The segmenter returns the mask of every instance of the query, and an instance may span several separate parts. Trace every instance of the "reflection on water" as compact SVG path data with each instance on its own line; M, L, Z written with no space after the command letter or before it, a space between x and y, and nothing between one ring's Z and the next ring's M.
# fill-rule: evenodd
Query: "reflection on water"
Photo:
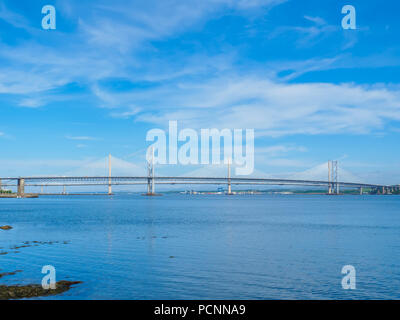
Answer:
M294 195L213 196L168 195L148 198L137 195L120 195L111 197L44 197L37 199L0 199L0 225L8 224L15 228L8 231L0 231L0 250L8 253L0 256L0 272L23 271L0 279L0 284L20 284L41 283L43 265L53 265L57 271L57 280L83 281L83 283L58 296L45 299L367 299L400 298L400 198L395 196L349 196L337 197ZM346 291L341 288L342 266L351 264L357 268L357 291ZM32 245L20 247L27 242Z

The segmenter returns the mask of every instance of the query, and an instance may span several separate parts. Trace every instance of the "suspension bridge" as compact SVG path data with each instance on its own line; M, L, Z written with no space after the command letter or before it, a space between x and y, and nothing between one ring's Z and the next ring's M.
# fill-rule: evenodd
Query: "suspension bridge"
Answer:
M112 176L111 155L108 158L108 175L98 176L61 176L7 177L0 177L0 188L4 187L15 188L17 196L23 198L26 194L26 187L63 187L65 192L65 187L90 186L103 186L107 187L107 194L111 195L113 186L143 185L148 187L146 195L156 195L155 189L156 185L225 185L227 188L227 194L233 194L232 189L232 185L262 186L300 186L319 187L326 188L328 194L340 194L340 190L345 189L358 189L362 195L364 188L373 189L377 190L379 194L385 194L400 190L400 185L390 185L372 184L360 182L348 182L340 181L339 176L338 161L329 161L326 170L326 180L316 179L291 179L269 178L245 177L231 177L231 165L227 163L227 173L225 177L191 176L155 176L154 163L150 162L147 163L147 175L137 176Z

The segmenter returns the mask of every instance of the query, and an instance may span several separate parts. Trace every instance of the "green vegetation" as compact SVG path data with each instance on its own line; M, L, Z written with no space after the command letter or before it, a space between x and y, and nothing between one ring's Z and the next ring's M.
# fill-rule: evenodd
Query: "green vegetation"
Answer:
M12 191L10 190L6 190L0 189L0 194L12 194Z

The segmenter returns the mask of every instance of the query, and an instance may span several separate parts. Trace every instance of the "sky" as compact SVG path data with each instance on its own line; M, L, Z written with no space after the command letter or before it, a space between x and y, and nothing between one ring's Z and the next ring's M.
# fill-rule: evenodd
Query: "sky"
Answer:
M64 175L91 172L92 168L101 170L107 156L110 152L124 174L136 174L145 168L146 133L153 128L167 129L169 120L177 120L179 128L255 129L255 173L284 177L305 172L330 160L339 160L340 167L368 183L400 184L400 26L398 1L358 0L297 1L293 0L148 0L144 1L34 0L0 0L0 176ZM341 11L344 5L353 5L356 10L357 25L355 30L344 30L341 23L344 16ZM56 30L44 30L41 23L44 16L41 12L43 5L53 5L56 10ZM197 171L201 167L177 165L160 168L161 173L179 175Z

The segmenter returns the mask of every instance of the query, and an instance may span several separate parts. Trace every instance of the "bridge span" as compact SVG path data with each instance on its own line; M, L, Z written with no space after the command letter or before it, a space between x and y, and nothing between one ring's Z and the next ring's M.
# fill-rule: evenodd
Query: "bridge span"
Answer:
M231 165L229 160L227 166L227 177L204 177L164 176L155 176L154 163L153 159L147 162L148 172L148 176L112 176L111 167L111 155L108 156L108 176L47 176L25 177L0 177L0 190L4 186L17 188L17 197L24 197L25 193L25 187L53 187L60 186L64 187L64 192L66 186L96 186L103 185L108 186L108 194L112 194L112 185L147 185L147 195L155 195L155 187L156 183L160 185L227 185L227 194L232 194L231 185L251 185L255 186L266 185L271 185L280 186L285 185L298 186L327 187L327 194L340 194L340 190L343 188L359 189L362 195L364 187L379 190L381 194L386 194L387 191L400 188L400 186L381 185L355 182L340 182L338 178L338 161L328 161L328 176L326 181L322 180L277 179L269 178L239 177L231 177Z
M155 184L164 185L226 185L228 188L228 193L232 193L231 189L231 185L251 185L258 186L262 185L289 186L302 186L323 187L327 187L327 193L334 194L338 194L340 189L344 188L349 189L359 189L362 194L362 188L368 188L379 189L383 195L390 190L399 186L382 185L352 182L343 182L331 180L326 181L314 180L300 180L282 179L260 178L250 178L226 177L167 177L150 175L148 176L123 176L119 177L113 176L93 176L89 177L85 176L77 177L54 176L32 177L6 177L0 178L1 183L0 186L15 187L19 196L23 197L26 187L87 186L97 186L101 185L108 186L108 193L111 194L111 186L122 185L147 185L147 195L155 195Z

